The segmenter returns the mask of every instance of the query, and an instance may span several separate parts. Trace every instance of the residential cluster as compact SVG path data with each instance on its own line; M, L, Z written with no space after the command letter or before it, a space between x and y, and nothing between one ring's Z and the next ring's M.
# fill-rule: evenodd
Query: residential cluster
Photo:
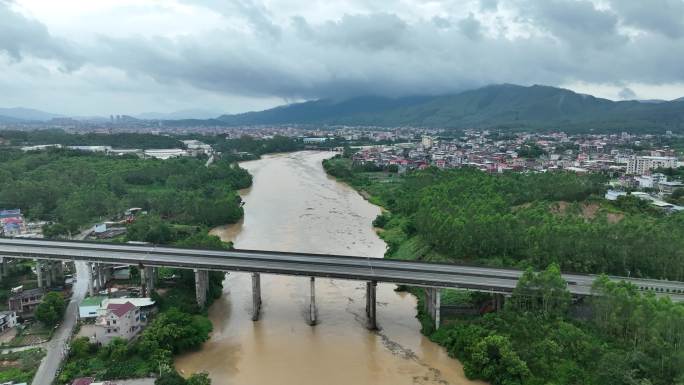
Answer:
M466 131L462 137L444 137L424 135L418 140L383 145L363 146L351 158L356 165L372 165L402 173L412 169L422 169L432 166L443 168L473 167L486 172L499 173L507 171L528 172L545 172L563 170L579 173L606 172L617 179L613 186L618 192L626 193L633 190L641 190L643 194L634 194L651 201L657 206L670 210L684 210L683 207L665 202L662 198L684 187L684 181L675 179L669 180L667 176L655 170L683 167L684 163L674 150L666 146L644 151L638 149L643 141L653 139L650 135L636 136L625 133L618 135L583 135L571 136L561 132L545 134L526 133L502 135L488 131ZM618 196L612 191L611 197Z
M42 227L46 223L41 221L31 222L26 220L20 209L0 209L0 236L11 237L42 237Z

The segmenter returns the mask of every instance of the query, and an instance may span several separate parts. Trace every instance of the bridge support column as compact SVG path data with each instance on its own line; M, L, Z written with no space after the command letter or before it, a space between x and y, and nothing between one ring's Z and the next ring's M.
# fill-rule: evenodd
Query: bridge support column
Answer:
M46 283L46 287L48 288L52 287L53 283L52 280L52 261L46 261L40 264L43 270L44 270L42 275L45 279Z
M147 297L151 296L155 289L155 268L147 265L144 269L144 286L146 287L146 291L145 296ZM142 280L142 274L141 277ZM205 290L206 292L206 287Z
M60 282L59 277L59 266L61 266L61 261L51 261L50 264L50 271L51 281L53 285L60 286L64 282Z
M107 268L107 266L101 263L98 263L98 267L97 271L98 279L100 282L100 290L103 290L107 288L107 280L105 277L105 271Z
M315 325L317 322L317 312L315 298L315 277L310 277L310 297L309 322L311 326Z
M88 285L88 293L91 297L95 295L95 291L94 287L93 276L92 271L93 273L93 264L92 262L88 262L86 263L87 267L87 273L86 277L77 277L77 279L87 279Z
M261 305L262 301L261 298L260 275L259 273L252 273L252 287L253 293L252 297L253 301L252 318L253 321L257 321L259 318Z
M503 294L499 293L495 293L497 294L494 294L494 307L496 311L498 311L502 310L505 302L505 298Z
M101 281L99 273L100 269L100 264L95 262L94 264L93 262L93 269L92 271L94 283L96 294L102 289L101 285Z
M41 260L36 259L36 270L37 280L37 284L39 288L43 288L44 287L43 274L42 264Z
M440 325L441 311L441 292L439 288L425 288L425 300L424 309L434 322L435 324L435 329L438 329Z
M142 297L148 297L148 288L147 283L148 285L147 274L147 269L144 265L140 264L138 266L138 271L140 276L141 294Z
M371 330L377 330L376 304L377 281L371 281L366 283L366 312L368 323L367 327Z
M106 285L112 278L113 267L112 265L108 265L104 267L103 272L103 277L105 284Z
M208 270L195 269L195 279L196 297L197 303L200 308L204 307L206 303L208 284Z
M434 291L435 295L433 300L434 302L433 317L435 324L435 330L439 329L441 320L441 291L439 288L435 288Z

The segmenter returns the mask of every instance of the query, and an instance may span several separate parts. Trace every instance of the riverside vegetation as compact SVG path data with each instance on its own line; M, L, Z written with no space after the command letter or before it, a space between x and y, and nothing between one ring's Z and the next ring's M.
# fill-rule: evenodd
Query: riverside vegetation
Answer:
M140 159L133 157L114 157L67 150L55 150L25 153L9 150L0 153L0 206L21 208L28 218L51 221L43 230L47 237L60 237L77 231L85 224L117 216L128 207L140 207L148 212L129 225L126 236L113 241L127 240L213 249L227 249L231 246L208 234L210 226L237 222L243 215L237 190L251 185L251 176L235 164L221 159L206 168L204 159L187 158L166 160ZM205 308L197 307L194 296L194 275L188 270L162 269L160 278L175 277L159 283L166 288L164 296L154 295L160 311L135 342L115 341L102 348L89 343L88 338L79 338L73 341L68 359L58 379L59 383L69 383L73 378L88 376L107 380L158 375L157 384L204 385L210 383L206 374L198 373L185 380L174 371L172 356L198 347L208 338L213 326L206 316L206 307L222 293L223 273L212 272L209 277L208 302ZM42 305L40 316L49 322L59 318L64 307L55 301Z
M400 176L390 170L378 170L371 166L354 165L350 159L338 156L323 163L327 172L347 182L387 210L373 222L388 245L387 258L431 260L528 269L501 312L448 318L437 332L422 308L422 292L408 287L419 299L418 314L424 333L461 361L468 376L488 381L495 385L536 384L590 384L659 385L684 384L684 306L650 294L641 294L632 285L599 279L593 288L602 295L574 305L559 272L601 273L676 280L684 280L684 213L667 215L630 196L611 202L603 200L605 177L595 174L581 176L569 173L491 175L472 169L416 171ZM443 302L483 308L490 299L487 294L445 291Z

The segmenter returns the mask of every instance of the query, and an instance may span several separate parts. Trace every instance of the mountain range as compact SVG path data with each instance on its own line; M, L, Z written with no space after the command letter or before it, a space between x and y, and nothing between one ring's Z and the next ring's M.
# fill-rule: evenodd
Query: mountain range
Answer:
M369 95L346 99L324 99L286 105L262 111L220 116L207 119L213 112L201 110L189 110L170 113L147 113L125 118L129 121L141 120L163 120L165 126L240 126L293 124L312 125L335 125L392 127L403 126L462 129L469 128L564 130L570 132L597 132L624 131L657 133L666 130L684 133L684 97L670 101L652 100L613 101L571 91L566 89L540 85L526 86L504 84L489 86L448 95L426 96L415 96L396 98ZM20 108L0 108L0 123L19 123L27 121L44 121L63 116L36 110ZM104 121L109 117L97 119Z
M409 97L393 99L376 96L366 96L343 100L326 99L293 104L263 111L221 116L217 119L227 125L316 124L460 128L558 129L585 131L642 130L647 132L667 130L684 131L684 98L673 101L613 101L554 87L536 85L527 87L505 84L494 85L450 95Z
M18 108L0 108L0 122L13 123L25 121L47 121L54 118L64 117L61 115L55 114L34 109L24 108L16 107Z

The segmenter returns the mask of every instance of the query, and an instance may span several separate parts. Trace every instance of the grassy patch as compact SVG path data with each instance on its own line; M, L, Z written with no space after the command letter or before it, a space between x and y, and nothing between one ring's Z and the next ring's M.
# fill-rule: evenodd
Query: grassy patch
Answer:
M12 347L27 346L41 343L49 340L54 330L55 329L44 326L41 322L35 322L24 328L19 328L16 336L7 344Z
M45 353L43 349L37 349L39 348L6 354L0 354L0 382L7 382L12 381L21 383L22 382L30 383L32 380Z

